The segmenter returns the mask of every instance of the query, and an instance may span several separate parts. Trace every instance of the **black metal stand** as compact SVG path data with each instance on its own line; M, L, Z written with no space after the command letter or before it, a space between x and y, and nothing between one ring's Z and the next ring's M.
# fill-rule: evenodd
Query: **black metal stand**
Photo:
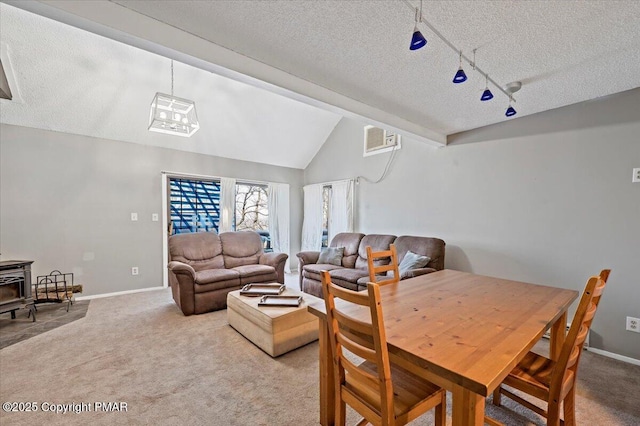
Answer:
M33 299L34 297L33 312L35 318L36 304L43 303L58 303L67 302L66 312L73 303L69 293L73 291L74 281L73 273L62 273L58 270L54 270L50 274L37 277L37 281L34 286ZM70 287L66 284L69 282Z

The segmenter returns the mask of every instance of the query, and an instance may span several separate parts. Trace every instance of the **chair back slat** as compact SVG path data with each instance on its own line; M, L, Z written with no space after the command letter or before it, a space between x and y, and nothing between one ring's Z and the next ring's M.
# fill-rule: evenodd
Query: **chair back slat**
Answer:
M369 361L375 362L376 358L375 350L369 348L365 346L359 344L348 338L342 334L338 334L337 341L345 348L349 351L358 356Z
M334 314L339 323L348 329L351 330L368 335L372 335L373 331L373 327L369 324L363 322L359 320L354 319L351 317L338 310L334 310Z
M400 278L398 266L397 251L394 244L390 244L389 250L385 250L374 252L370 246L366 247L369 276L369 280L380 285L390 284L399 282ZM393 276L387 276L387 272L393 271ZM380 264L380 262L388 262L386 263Z

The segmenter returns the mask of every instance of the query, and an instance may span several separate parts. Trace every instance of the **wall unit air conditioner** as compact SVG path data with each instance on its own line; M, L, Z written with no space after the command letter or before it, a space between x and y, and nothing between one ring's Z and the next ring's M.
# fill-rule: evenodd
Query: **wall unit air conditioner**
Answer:
M401 138L398 134L373 126L364 126L364 149L363 156L368 156L390 151L394 149L401 149L400 142Z

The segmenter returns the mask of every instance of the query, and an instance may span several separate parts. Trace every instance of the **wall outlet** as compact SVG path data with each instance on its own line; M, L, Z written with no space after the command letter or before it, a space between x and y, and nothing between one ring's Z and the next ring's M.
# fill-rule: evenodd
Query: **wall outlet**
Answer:
M159 215L157 213L153 213L152 216L152 221L157 222L159 219Z
M137 267L132 267L131 270L131 274L134 275L134 276L139 274L139 268Z
M134 212L132 212L131 215L131 221L137 221L138 219L138 214Z
M640 183L640 168L634 168L633 171L632 183Z
M628 317L626 317L626 330L629 331L640 333L640 318Z

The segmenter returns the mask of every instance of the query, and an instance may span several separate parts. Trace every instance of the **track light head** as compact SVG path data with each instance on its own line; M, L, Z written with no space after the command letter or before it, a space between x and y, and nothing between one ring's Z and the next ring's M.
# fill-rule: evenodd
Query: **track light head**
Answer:
M417 50L423 47L427 44L427 40L426 39L421 33L418 29L416 24L415 28L414 26L414 31L412 37L410 46L410 50Z
M487 88L483 91L483 92L480 99L482 101L487 101L493 99L494 96L491 91Z
M461 66L456 73L452 81L454 82L452 83L458 84L466 81L467 80L467 76Z

